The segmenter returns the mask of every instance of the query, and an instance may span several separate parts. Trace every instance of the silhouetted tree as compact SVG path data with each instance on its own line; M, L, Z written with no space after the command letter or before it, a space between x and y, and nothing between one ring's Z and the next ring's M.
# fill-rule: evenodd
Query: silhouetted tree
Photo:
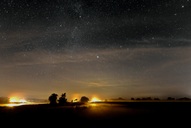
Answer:
M48 97L50 98L48 98L51 105L56 105L57 103L57 96L59 96L55 93L53 93Z
M158 98L154 98L154 100L161 100Z
M80 100L80 102L85 103L87 103L89 100L89 98L85 96L82 96Z
M191 100L190 98L186 97L181 97L183 98L179 98L176 100Z
M66 93L63 93L59 99L58 101L60 105L62 105L66 103L67 101L66 97Z
M168 97L167 100L174 100L176 99L172 97Z

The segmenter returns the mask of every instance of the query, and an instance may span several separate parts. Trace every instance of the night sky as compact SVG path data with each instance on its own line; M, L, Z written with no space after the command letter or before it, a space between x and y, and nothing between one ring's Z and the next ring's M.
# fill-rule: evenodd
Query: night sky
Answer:
M101 99L106 99L122 97L124 98L139 97L165 97L169 96L176 97L191 97L191 0L1 0L0 5L0 96L6 96L19 95L24 97L41 98L46 99L53 93L61 94L66 92L68 100L84 96L91 97L96 96Z

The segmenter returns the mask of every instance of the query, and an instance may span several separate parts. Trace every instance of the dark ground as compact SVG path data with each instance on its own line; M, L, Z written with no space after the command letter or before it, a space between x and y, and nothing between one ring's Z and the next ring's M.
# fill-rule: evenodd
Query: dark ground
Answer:
M101 128L99 127L109 128L116 127L114 128L129 127L164 127L168 126L173 127L186 127L190 126L191 120L190 121L191 113L191 102L129 102L121 103L114 102L116 103L98 103L87 105L78 106L72 105L58 106L52 106L49 104L30 105L26 105L14 107L0 107L0 117L1 125L7 126L30 127L64 127L69 127L74 128L72 127L93 128Z

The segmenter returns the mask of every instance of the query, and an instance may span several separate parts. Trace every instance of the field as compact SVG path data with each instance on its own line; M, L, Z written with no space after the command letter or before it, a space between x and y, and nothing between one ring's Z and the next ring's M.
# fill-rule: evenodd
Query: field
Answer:
M181 126L181 127L189 125L190 121L191 109L191 102L106 102L104 103L91 103L82 105L70 104L59 106L60 105L53 106L49 104L30 105L26 105L11 107L0 107L0 117L1 125L9 126L30 127L71 127L96 128L100 127L109 128L115 127L115 128L136 126L141 127L149 126L153 127L158 126L163 127L168 125L172 127L175 126Z

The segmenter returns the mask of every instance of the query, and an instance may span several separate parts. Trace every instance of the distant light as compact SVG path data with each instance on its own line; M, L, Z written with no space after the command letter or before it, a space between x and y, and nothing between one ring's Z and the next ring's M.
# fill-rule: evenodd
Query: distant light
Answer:
M11 97L9 100L9 102L18 102L18 98L16 97Z
M19 102L26 103L24 102L28 102L24 99L20 99Z
M90 102L100 102L101 100L96 97L93 97Z
M9 102L12 103L23 103L28 102L24 99L22 99L18 97L10 97Z

